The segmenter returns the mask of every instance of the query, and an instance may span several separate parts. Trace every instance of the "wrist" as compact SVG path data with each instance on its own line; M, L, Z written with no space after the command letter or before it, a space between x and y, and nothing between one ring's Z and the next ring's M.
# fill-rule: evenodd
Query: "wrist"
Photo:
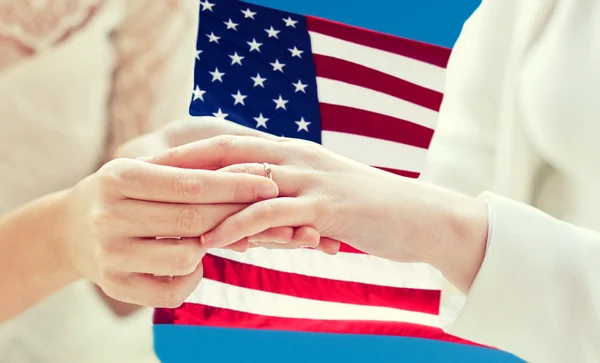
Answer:
M55 225L54 229L55 233L54 238L50 239L50 247L58 271L66 280L73 281L83 278L76 269L73 259L72 248L74 237L71 232L72 232L71 224L72 218L71 208L70 208L73 189L68 189L55 194L55 202L52 215Z
M441 200L444 206L440 208L439 225L439 234L433 245L433 249L423 256L423 262L430 264L441 272L448 281L464 293L468 292L482 264L486 249L488 234L488 207L484 201L449 191L443 190L444 196Z
M17 315L76 280L78 276L73 270L65 252L64 241L66 237L65 221L65 206L64 199L66 192L58 192L43 197L29 203L5 215L0 221L0 290L10 295L11 299L0 299L0 322Z

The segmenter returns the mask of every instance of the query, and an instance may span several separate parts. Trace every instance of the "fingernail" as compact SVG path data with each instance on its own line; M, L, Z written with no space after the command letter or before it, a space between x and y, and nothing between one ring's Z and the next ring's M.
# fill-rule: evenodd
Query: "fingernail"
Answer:
M258 185L256 191L258 199L259 198L263 199L267 199L277 197L278 193L278 189L276 184L272 182L267 182L269 183L263 183Z
M205 245L211 242L211 238L210 234L206 233L208 234L201 235L200 238L200 243L201 245Z

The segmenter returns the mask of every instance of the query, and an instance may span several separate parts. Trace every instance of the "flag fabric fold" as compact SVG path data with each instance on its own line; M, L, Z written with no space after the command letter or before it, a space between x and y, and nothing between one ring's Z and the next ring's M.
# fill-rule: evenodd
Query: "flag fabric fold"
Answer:
M279 136L310 140L349 158L407 177L417 177L425 165L427 151L435 126L443 95L445 68L451 50L314 17L300 15L234 0L201 0L194 76L194 86L189 111L192 116L212 115ZM472 344L446 334L441 330L438 315L441 280L440 273L426 264L392 262L359 252L346 245L338 255L330 256L314 250L278 250L254 249L245 253L222 250L211 251L203 260L205 278L182 306L176 309L157 309L154 320L158 324L171 324L339 333L352 333L417 337Z

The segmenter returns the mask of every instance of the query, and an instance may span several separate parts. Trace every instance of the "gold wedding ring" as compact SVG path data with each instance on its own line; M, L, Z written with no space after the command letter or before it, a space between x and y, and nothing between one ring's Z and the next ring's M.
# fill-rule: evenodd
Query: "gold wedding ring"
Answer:
M272 180L272 173L271 166L267 163L263 163L264 169L265 177L271 180Z

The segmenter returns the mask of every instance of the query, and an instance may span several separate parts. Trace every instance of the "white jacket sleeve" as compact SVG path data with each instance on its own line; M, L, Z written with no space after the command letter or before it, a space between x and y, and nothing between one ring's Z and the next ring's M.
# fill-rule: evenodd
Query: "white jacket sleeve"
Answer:
M511 49L512 29L516 0L485 0L464 25L461 34L454 47L449 61L443 100L435 133L428 154L427 166L420 179L450 188L475 197L484 190L489 189L492 183L498 119L503 82Z
M486 200L490 213L490 224L487 249L484 261L464 304L453 322L445 328L451 334L510 352L529 362L575 362L580 363L600 361L600 233L580 228L554 218L532 207L489 193L484 193L480 196ZM446 289L442 308L451 308L451 289Z
M430 150L428 167L421 179L487 200L490 213L490 224L487 250L482 266L469 293L465 296L448 284L443 288L440 315L444 329L451 334L513 353L530 362L600 362L600 234L565 223L529 206L483 191L492 188L498 119L502 107L501 100L507 69L515 54L513 47L521 33L516 24L527 1L508 0L483 0L482 4L465 25L450 60L444 99L436 132Z

